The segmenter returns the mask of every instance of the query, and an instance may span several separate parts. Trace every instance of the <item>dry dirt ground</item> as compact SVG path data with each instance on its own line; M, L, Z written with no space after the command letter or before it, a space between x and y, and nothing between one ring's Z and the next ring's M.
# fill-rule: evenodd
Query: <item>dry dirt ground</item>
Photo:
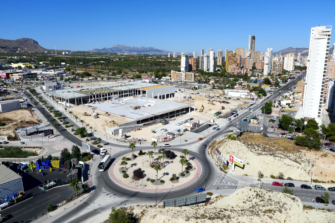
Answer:
M316 164L314 178L315 179L321 182L328 183L334 183L335 174L334 167L335 167L334 160L335 156L332 152L324 151L317 151L302 147L296 146L293 141L282 138L268 138L261 134L255 133L244 133L239 141L223 140L217 142L213 142L210 146L209 151L210 155L214 152L213 148L217 148L228 158L231 154L243 160L245 164L244 170L236 166L235 173L242 175L257 177L260 170L263 173L265 178L270 178L270 175L278 176L279 172L283 172L285 180L289 177L295 180L310 181L312 172L314 168L314 164Z
M15 111L5 112L0 114L0 121L6 123L6 125L1 127L0 128L0 135L4 136L9 135L14 135L14 129L19 126L32 125L37 125L41 123L41 121L38 117L34 112L34 111L26 109L20 109Z
M134 216L141 219L141 222L150 223L155 223L159 222L166 223L181 223L192 222L210 223L214 222L233 223L242 222L255 223L267 223L271 222L290 223L317 223L335 222L335 212L323 210L305 210L299 198L294 196L275 191L258 188L249 187L238 190L229 196L222 196L213 198L208 204L203 204L184 207L177 207L159 208L140 205L127 208L127 211L134 214Z

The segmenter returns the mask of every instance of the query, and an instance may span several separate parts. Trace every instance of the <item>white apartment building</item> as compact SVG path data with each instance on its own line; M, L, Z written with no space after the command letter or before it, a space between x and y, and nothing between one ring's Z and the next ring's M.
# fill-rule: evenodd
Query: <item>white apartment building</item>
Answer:
M177 58L177 53L173 53L173 58Z
M189 63L188 56L184 54L182 54L181 57L181 71L189 72L188 71Z
M204 49L201 49L201 55L204 55Z
M193 58L198 58L198 53L197 52L193 52Z
M217 55L217 57L223 57L223 50L218 50Z
M210 60L209 55L207 52L204 56L204 71L209 71L209 66L210 66L209 62Z
M294 69L294 61L295 55L294 53L290 53L286 55L285 54L284 63L284 69L288 71L293 71Z
M305 84L304 97L302 111L302 117L315 119L317 121L321 124L321 109L323 101L323 95L325 90L325 81L327 64L332 27L330 26L320 26L316 27L312 27L310 39L308 61L306 79Z
M211 51L209 57L209 72L214 72L215 70L215 51Z
M168 53L168 58L172 57L171 56L171 53Z
M264 75L267 76L272 70L272 48L268 48L267 51L264 56Z

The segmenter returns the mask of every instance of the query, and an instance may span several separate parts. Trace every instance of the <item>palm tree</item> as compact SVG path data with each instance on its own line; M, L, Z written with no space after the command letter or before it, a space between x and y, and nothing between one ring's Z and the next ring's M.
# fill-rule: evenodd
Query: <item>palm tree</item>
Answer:
M163 161L164 163L164 159L166 156L166 150L163 150L162 153Z
M133 149L137 148L136 147L135 143L133 141L131 144L130 142L129 148L132 149L132 153L133 153Z
M157 147L157 142L156 141L152 141L151 145L154 147L154 152L155 150L156 145Z
M149 155L149 161L151 165L151 160L150 159L152 156L153 152L152 151L148 151L150 152L147 152L148 157Z
M163 156L158 156L157 158L160 162L162 158L163 160Z
M70 111L69 112L69 113L72 117L72 113L74 112Z
M74 116L74 117L77 122L78 117L79 116Z
M190 153L189 152L187 149L184 149L182 152L185 156L186 159L186 155Z
M80 181L78 179L73 181L70 183L71 188L72 186L75 192L76 192L76 196L77 196L77 192L80 191L76 189L79 188L77 186Z
M183 171L183 165L187 163L187 160L185 159L180 159L180 161L179 161L182 166L182 173Z
M93 127L92 126L88 128L92 129L91 130L91 134L92 132Z
M158 171L162 170L161 169L161 167L159 166L155 166L154 168L157 172L157 177L158 175Z
M82 120L79 121L82 123L82 127L84 122L83 120Z

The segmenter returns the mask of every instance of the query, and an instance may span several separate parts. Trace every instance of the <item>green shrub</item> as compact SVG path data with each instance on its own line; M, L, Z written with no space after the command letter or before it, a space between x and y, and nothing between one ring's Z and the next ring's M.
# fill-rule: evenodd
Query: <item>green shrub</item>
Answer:
M100 145L97 145L98 148L102 148L104 146Z
M164 184L166 182L164 180L160 180L160 183Z
M187 169L186 172L186 174L189 174L190 173Z
M51 204L49 204L47 208L47 211L50 212L55 210L56 208L57 207Z
M186 175L182 172L178 175L183 176L184 176Z
M20 148L21 147L15 147L11 146L9 147L5 147L1 149L0 150L0 158L27 158L29 156L37 156L38 154L34 152L29 151L25 151Z
M155 179L151 179L150 182L153 183L155 182Z
M213 196L213 193L211 192L207 192L207 194L205 195L209 196Z
M269 176L273 179L277 178L273 175L271 175Z
M279 172L278 177L280 179L284 179L284 174L281 172Z
M128 178L130 176L126 173L124 173L123 176L123 178Z

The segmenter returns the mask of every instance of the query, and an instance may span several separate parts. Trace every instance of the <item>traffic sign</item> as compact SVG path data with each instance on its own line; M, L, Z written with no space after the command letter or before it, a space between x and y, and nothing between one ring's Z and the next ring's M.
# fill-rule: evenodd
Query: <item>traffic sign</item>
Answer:
M233 163L234 161L234 156L230 155L229 157L229 161Z

